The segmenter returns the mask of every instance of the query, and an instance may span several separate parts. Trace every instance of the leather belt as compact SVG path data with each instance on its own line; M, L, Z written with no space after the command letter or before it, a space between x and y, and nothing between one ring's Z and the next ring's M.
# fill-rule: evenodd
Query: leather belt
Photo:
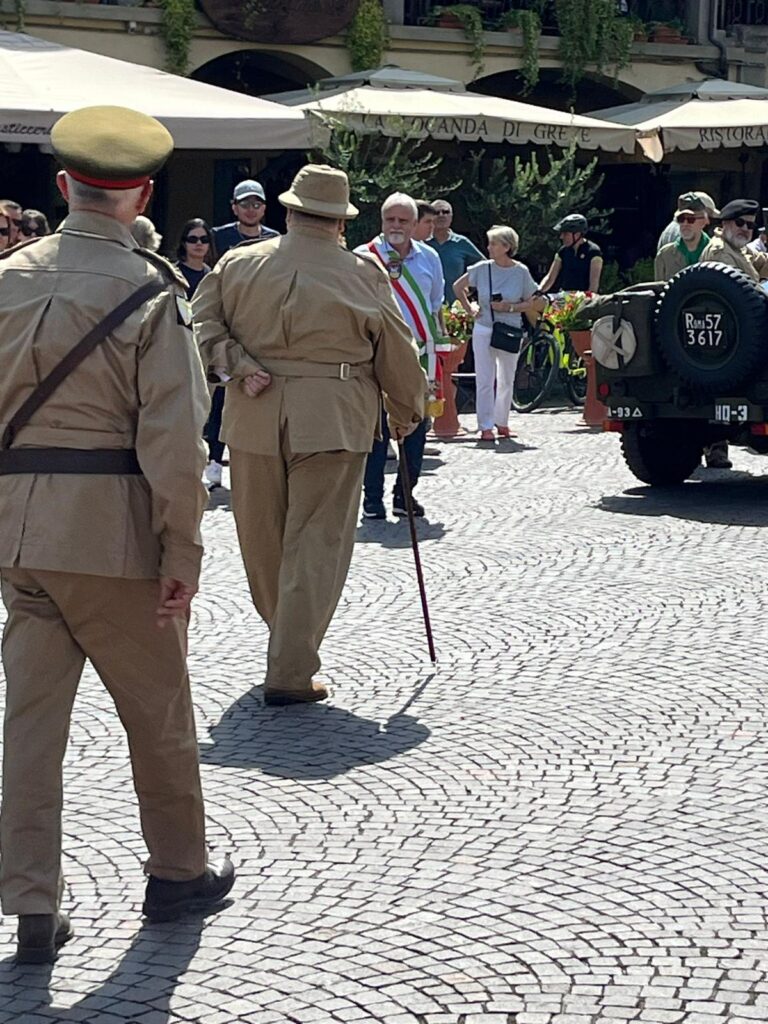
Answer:
M356 363L326 363L301 360L275 359L258 359L265 371L277 377L314 378L330 378L344 381L364 377L373 378L373 369L372 362Z
M0 451L0 475L31 474L136 475L142 474L135 449L77 449L60 447L58 448L14 448Z

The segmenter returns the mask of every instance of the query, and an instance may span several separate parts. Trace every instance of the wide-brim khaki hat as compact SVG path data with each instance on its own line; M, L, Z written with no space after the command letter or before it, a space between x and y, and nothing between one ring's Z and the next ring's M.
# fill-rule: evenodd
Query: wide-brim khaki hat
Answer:
M357 216L359 211L349 200L350 193L348 177L344 171L325 165L307 164L296 174L290 189L279 196L279 202L287 208L322 217L351 219Z

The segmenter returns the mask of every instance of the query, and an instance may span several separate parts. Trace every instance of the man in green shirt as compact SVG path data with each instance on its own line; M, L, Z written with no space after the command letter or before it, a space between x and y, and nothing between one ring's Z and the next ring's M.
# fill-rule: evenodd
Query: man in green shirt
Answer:
M682 269L698 262L710 239L704 230L708 223L708 213L704 202L692 193L688 193L686 197L688 201L674 215L680 231L680 238L661 247L655 258L655 280L667 280Z
M430 205L435 211L435 217L433 235L427 242L437 253L442 264L445 286L444 298L447 305L452 304L456 298L453 288L453 282L463 276L468 267L485 258L478 248L466 237L451 230L453 211L450 203L443 199L436 199Z

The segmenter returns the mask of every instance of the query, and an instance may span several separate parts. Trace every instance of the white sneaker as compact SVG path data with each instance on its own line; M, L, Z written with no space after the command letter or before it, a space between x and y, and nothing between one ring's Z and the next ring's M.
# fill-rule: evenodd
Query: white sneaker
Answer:
M207 465L204 472L204 478L209 491L222 486L222 465L214 461L210 461Z

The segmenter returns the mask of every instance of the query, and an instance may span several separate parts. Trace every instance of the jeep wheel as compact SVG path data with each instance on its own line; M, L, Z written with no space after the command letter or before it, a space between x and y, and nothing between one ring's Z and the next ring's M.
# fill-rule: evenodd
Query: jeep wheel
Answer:
M740 271L722 264L704 263L688 267L673 277L662 294L656 310L657 337L662 356L672 371L684 382L711 393L726 393L744 383L768 360L768 347L764 341L768 332L768 300L751 279Z
M631 423L626 425L621 440L623 456L630 471L642 482L653 485L672 485L681 483L691 475L701 462L703 444L685 429L673 422L657 422L653 423Z

